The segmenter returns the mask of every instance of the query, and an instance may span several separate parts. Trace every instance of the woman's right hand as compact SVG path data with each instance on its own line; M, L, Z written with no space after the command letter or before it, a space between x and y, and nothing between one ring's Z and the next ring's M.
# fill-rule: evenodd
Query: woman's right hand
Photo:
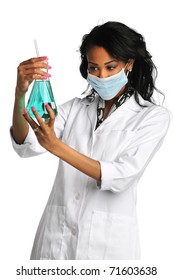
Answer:
M27 91L29 87L33 80L45 80L50 76L47 71L50 68L48 64L48 58L46 57L39 57L35 58L32 58L23 62L19 64L18 68L17 77L16 94L19 98L19 96L23 96ZM45 72L44 70L45 68Z

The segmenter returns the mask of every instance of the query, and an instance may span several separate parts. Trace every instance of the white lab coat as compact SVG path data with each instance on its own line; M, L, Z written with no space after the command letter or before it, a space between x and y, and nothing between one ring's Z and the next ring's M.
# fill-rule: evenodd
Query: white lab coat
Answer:
M167 131L170 120L170 115L166 109L143 100L139 95L139 102L147 107L138 106L133 96L113 112L95 131L98 96L92 104L86 99L76 98L58 107L58 115L55 125L56 134L66 143L81 153L100 161L101 167L101 183L82 173L62 160L59 161L59 166L52 190L38 228L32 250L31 259L97 259L132 259L140 259L140 250L136 209L136 190L137 184L147 165L161 145ZM14 150L22 157L30 157L41 153L45 150L39 145L31 128L23 145L18 145L13 141Z

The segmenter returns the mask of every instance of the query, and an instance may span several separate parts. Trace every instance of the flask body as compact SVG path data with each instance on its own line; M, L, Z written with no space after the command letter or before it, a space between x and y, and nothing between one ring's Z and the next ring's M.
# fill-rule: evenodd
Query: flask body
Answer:
M29 97L26 108L31 117L33 118L35 117L32 111L31 107L34 106L37 111L42 118L47 119L49 118L49 115L46 109L45 105L47 104L51 107L54 112L55 116L57 115L57 108L56 103L54 98L52 89L51 85L50 80L43 81L41 80L35 80Z

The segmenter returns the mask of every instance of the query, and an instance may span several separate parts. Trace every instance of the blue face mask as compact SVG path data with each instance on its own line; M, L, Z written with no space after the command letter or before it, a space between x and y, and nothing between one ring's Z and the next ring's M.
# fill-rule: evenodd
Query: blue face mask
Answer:
M88 74L87 79L88 83L92 86L103 100L110 100L116 96L123 87L124 86L127 84L128 80L123 68L121 71L116 74L106 78L100 78L96 76L89 73Z

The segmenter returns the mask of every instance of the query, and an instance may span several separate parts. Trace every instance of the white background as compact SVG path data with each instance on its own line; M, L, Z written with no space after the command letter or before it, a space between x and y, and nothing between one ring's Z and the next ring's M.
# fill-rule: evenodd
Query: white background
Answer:
M171 1L167 0L161 1L150 1L128 0L118 1L114 0L60 1L32 0L28 1L20 0L11 1L7 0L0 3L0 36L1 64L0 71L1 83L0 87L1 101L0 120L1 118L0 172L1 176L0 189L0 254L5 268L9 267L9 271L4 274L5 279L9 279L8 273L16 274L10 270L10 265L14 268L28 262L33 241L37 226L51 190L59 160L50 154L28 159L20 159L12 148L9 136L9 129L11 125L17 66L22 61L36 56L33 42L36 38L39 45L40 55L48 56L52 69L50 73L52 74L51 83L57 104L62 103L80 94L86 87L86 82L80 75L79 70L80 56L78 50L83 35L89 32L97 24L110 20L123 22L144 35L149 50L158 69L157 86L165 93L167 106L173 113L172 72L172 27L173 23ZM173 129L171 125L163 145L150 164L139 183L138 190L138 200L137 204L142 254L142 261L149 265L155 265L159 263L161 268L165 267L164 273L168 273L170 263L172 258L173 244L172 238L173 234L173 206L172 199L173 195L172 162L173 151L172 146Z

